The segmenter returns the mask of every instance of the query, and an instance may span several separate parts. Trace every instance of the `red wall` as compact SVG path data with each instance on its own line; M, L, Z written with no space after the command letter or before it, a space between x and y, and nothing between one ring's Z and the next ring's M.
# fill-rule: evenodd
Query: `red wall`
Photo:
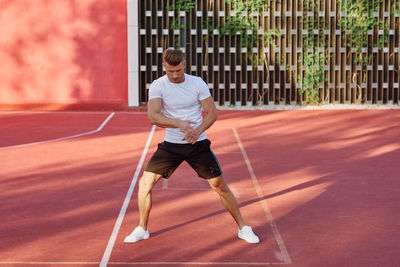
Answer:
M0 108L19 107L55 107L66 108L76 106L102 106L106 107L127 106L128 97L127 88L127 19L126 0L0 0Z

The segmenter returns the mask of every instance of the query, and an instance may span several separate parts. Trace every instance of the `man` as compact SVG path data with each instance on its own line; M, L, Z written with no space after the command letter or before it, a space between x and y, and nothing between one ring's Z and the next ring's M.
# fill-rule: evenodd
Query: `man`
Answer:
M250 226L245 225L238 207L236 200L222 176L222 171L216 158L210 148L210 142L206 137L205 131L217 120L217 111L208 87L201 78L183 73L187 64L181 50L168 48L163 54L163 64L166 74L152 83L149 90L148 117L151 124L166 128L164 142L160 143L157 150L149 161L139 182L138 204L140 219L139 224L130 235L125 238L124 243L131 243L149 238L148 223L149 214L152 203L152 189L161 177L168 179L174 171L184 160L197 172L198 176L207 180L211 187L219 195L224 206L231 214L238 226L238 237L250 243L259 243L259 239L253 232ZM202 119L202 108L206 114Z

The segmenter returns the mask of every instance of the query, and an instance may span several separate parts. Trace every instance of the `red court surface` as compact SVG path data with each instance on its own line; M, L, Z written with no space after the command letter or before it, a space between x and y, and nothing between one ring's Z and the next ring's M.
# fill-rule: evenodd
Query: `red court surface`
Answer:
M400 188L399 169L400 147L400 110L357 110L296 111L220 111L218 121L206 132L224 172L224 176L238 200L244 219L260 237L260 244L249 244L237 238L237 228L229 214L224 210L218 196L184 163L169 180L160 180L153 192L153 207L149 222L150 239L133 244L124 244L123 240L138 223L137 196L137 181L145 164L163 137L163 130L149 125L145 112L0 112L0 266L252 266L275 265L306 266L399 266L400 258L397 248L400 238Z

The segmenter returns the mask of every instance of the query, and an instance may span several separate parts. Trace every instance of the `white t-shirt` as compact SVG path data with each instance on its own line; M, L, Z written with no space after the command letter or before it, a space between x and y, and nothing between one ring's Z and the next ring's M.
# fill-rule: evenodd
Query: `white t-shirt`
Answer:
M195 121L197 123L190 125L195 128L202 123L202 110L200 100L203 100L211 96L208 86L200 77L185 74L185 80L181 83L173 83L168 80L167 74L154 81L149 88L149 99L157 98L161 98L163 103L162 112L166 117L175 119ZM179 143L183 144L188 143L186 140L182 140L186 135L178 128L166 128L165 136L164 140L173 143ZM200 134L198 141L206 139L206 134L204 132Z

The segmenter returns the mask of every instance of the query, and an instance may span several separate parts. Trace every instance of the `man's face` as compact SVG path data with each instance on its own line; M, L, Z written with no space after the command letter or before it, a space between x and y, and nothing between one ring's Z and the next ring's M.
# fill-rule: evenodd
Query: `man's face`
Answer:
M185 80L184 76L184 72L186 65L186 61L184 61L179 64L175 66L169 64L165 62L164 61L163 66L166 72L168 78L170 82L175 83L181 83Z

